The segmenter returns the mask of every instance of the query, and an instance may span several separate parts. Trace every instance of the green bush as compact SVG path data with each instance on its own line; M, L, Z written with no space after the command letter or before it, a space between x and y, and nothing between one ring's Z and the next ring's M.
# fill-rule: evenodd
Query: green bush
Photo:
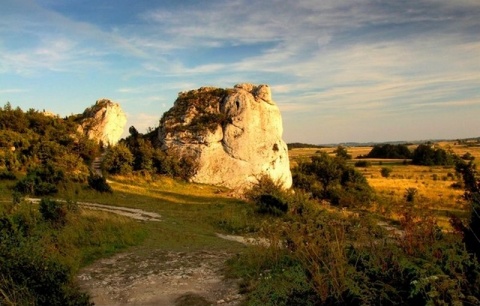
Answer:
M245 254L234 260L243 283L248 305L457 305L468 304L477 305L480 301L480 266L466 250L461 238L455 234L443 234L436 225L436 220L426 212L421 210L416 211L411 207L400 212L400 234L389 232L377 224L378 220L370 220L367 215L353 217L322 211L311 211L307 214L288 216L264 226L263 236L270 237L271 241L283 241L282 248L273 243L268 247L255 249L254 255Z
M0 305L91 305L88 295L81 292L74 284L72 270L67 266L60 262L45 249L41 237L48 236L49 232L41 225L41 221L37 216L38 212L22 204L11 214L3 214L0 218ZM47 213L48 218L54 216ZM49 207L52 211L56 209Z
M67 211L65 205L54 200L43 198L40 202L39 206L39 210L43 219L48 222L56 226L64 226L67 221Z
M256 208L256 212L263 214L268 214L278 216L285 214L288 210L288 197L287 193L283 189L280 183L273 181L269 176L265 175L258 179L258 182L249 190L245 193L246 197L254 203Z
M314 198L328 200L334 205L340 205L346 207L351 207L364 208L369 206L374 197L374 192L363 175L352 167L347 165L344 158L334 158L322 151L320 154L312 157L310 161L305 161L301 162L292 170L293 186L306 192L311 193Z
M128 147L121 143L120 143L115 146L109 148L102 162L102 169L108 173L113 174L127 174L132 172L133 168L134 157Z
M89 177L88 178L88 185L93 189L100 192L105 193L111 193L114 191L113 190L106 180L105 177L101 176L91 173Z

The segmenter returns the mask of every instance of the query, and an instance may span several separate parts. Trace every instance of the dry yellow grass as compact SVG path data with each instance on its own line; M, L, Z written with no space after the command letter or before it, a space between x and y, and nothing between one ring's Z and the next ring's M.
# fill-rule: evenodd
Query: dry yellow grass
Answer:
M445 228L449 228L449 213L454 213L461 214L467 211L467 205L462 197L464 191L460 189L455 189L451 186L460 179L455 172L455 167L443 167L439 166L433 167L409 165L404 165L402 160L368 159L373 165L369 167L356 169L364 174L370 184L375 190L377 194L397 203L401 203L404 199L407 188L413 188L417 189L417 204L433 210L438 217L440 225ZM480 146L475 146L460 144L453 142L442 142L435 144L444 149L453 151L457 155L461 156L468 152L475 157L476 167L480 166ZM320 151L326 152L332 155L336 147L318 149L314 148L309 148L293 149L289 151L292 169L296 165L299 160L307 159ZM353 159L349 163L355 163L358 156L368 154L373 147L346 147L348 153L352 155ZM381 170L384 167L392 168L392 172L388 178L382 177ZM399 218L394 213L390 216L394 219ZM409 148L412 150L417 146L414 145Z

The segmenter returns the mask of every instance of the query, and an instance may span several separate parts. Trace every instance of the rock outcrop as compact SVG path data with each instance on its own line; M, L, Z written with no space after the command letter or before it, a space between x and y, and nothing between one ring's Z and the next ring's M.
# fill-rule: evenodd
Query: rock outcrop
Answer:
M267 175L276 181L280 182L285 189L291 187L292 179L289 165L288 150L285 143L282 139L283 127L280 111L271 97L270 88L266 85L238 84L232 89L222 89L210 87L203 87L199 89L180 93L174 105L161 119L159 131L159 139L167 153L185 157L196 165L196 170L191 180L195 182L225 186L233 189L242 190L249 187L256 182L260 176Z
M86 109L82 115L80 115L78 131L92 139L104 145L114 145L119 141L123 133L127 119L125 114L118 103L113 102L108 99L101 99L96 101L95 105Z

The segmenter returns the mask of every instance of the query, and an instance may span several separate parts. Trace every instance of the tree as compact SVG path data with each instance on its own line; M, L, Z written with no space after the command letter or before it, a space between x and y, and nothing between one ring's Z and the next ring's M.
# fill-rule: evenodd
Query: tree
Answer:
M106 171L111 174L125 174L130 173L133 169L132 167L134 159L133 155L127 147L124 144L120 143L115 146L109 148L107 153L104 159L102 164L102 168Z
M454 155L448 152L443 149L439 148L435 149L429 144L421 144L414 150L412 158L412 163L416 165L423 165L427 166L440 165L453 165L455 160Z
M368 206L372 199L373 191L365 178L362 174L346 164L345 159L331 156L324 152L320 152L319 154L312 157L310 162L301 162L293 171L293 182L295 187L312 193L313 198L325 199L329 200L334 205L351 206Z
M383 145L375 145L370 152L365 156L368 158L382 158L403 159L410 159L412 154L406 145L402 144L395 145L389 144L385 144Z

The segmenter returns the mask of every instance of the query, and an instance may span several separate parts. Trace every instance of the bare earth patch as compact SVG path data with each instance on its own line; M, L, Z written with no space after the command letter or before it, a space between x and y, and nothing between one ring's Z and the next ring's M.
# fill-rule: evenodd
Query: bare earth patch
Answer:
M81 287L89 292L95 305L212 305L239 305L241 301L241 296L238 292L238 286L236 281L222 278L222 271L226 261L232 254L225 252L218 252L200 251L187 253L182 252L154 251L144 255L140 252L119 254L110 258L101 260L82 270L77 277Z
M143 221L160 221L160 215L156 213L133 208L114 206L95 203L83 202L75 202L81 207L93 210L99 210L108 212L128 217L136 220ZM38 203L42 200L38 198L27 198L28 201L35 203ZM61 202L66 202L63 200L55 200Z

